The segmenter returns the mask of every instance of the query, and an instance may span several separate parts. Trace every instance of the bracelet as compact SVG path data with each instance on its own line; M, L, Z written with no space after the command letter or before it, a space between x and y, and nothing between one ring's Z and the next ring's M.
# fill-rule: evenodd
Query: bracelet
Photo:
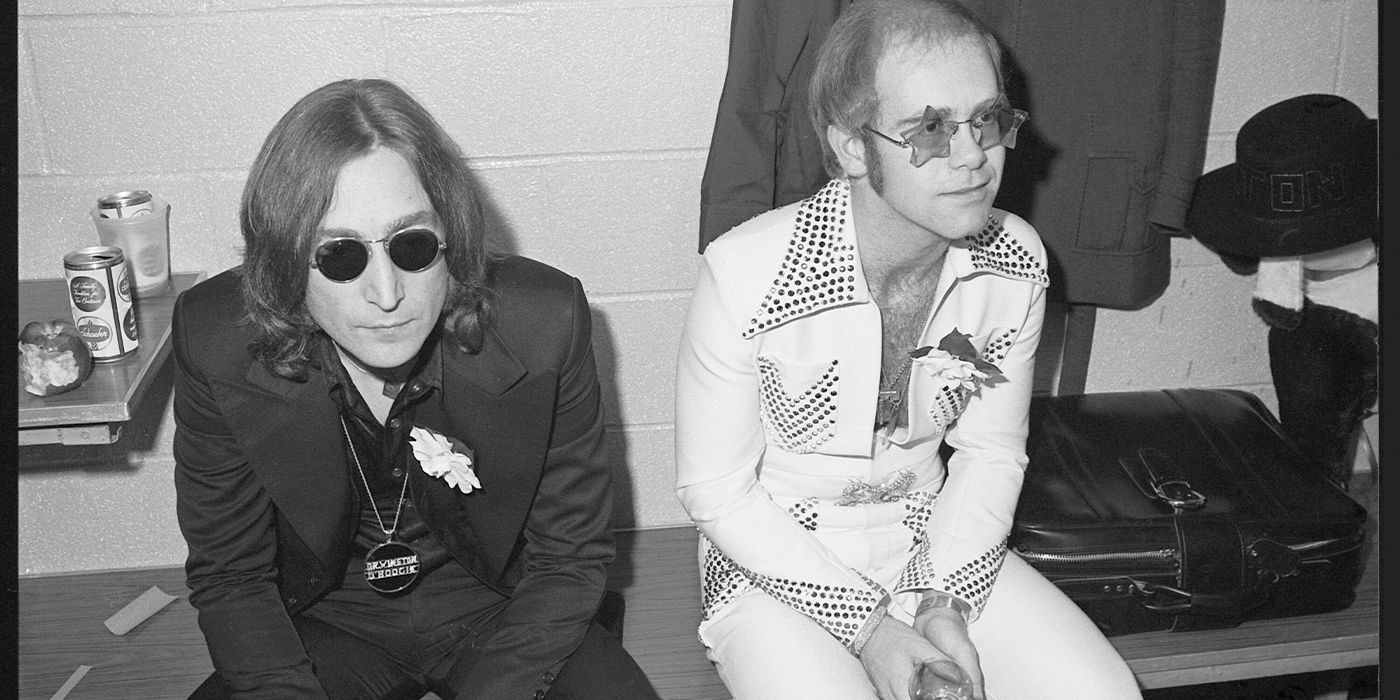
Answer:
M853 656L859 659L863 648L873 634L874 630L887 615L890 599L887 594L876 607L866 621L862 628L851 642L848 648Z
M938 608L949 608L959 613L965 624L969 622L972 610L970 605L962 600L946 593L935 593L924 596L917 607L915 617L921 615L926 611Z

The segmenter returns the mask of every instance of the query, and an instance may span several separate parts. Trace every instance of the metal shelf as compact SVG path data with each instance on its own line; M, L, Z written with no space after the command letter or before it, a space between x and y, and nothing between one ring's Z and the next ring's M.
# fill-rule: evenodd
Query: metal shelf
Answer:
M170 287L162 293L138 296L136 301L139 347L132 355L116 361L96 364L91 375L80 387L55 396L39 397L30 394L17 382L19 444L105 444L117 441L122 423L129 421L156 373L169 354L171 325L174 302L178 294L204 279L205 272L172 273ZM71 318L66 280L61 279L19 280L18 331L29 321Z

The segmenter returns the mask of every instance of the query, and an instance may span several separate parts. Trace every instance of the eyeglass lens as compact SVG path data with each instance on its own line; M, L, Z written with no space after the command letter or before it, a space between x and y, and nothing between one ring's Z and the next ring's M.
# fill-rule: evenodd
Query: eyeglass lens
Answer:
M1026 118L1026 113L1009 107L999 107L980 117L962 122L941 119L930 106L925 112L925 121L900 135L913 147L911 162L917 166L934 157L947 157L951 151L951 139L961 125L966 124L981 148L986 149L1001 145L1010 148L1015 148L1016 133L1020 125Z
M340 283L356 279L366 268L372 253L369 246L382 241L367 242L357 238L337 238L323 242L316 250L314 266L327 278ZM423 270L435 262L443 245L432 231L425 229L408 229L392 235L383 241L391 261L402 270L412 272Z

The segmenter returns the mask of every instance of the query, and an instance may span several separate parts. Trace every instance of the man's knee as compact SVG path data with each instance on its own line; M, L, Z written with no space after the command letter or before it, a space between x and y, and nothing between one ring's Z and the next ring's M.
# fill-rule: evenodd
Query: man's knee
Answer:
M590 625L581 645L569 658L555 680L547 697L551 700L660 700L658 695L641 669L615 636L595 622Z

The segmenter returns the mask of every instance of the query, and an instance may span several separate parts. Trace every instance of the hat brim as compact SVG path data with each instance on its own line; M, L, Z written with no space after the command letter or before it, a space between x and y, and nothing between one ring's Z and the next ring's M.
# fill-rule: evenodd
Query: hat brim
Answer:
M1376 236L1378 232L1377 196L1374 190L1367 196L1346 205L1310 216L1294 218L1285 223L1246 214L1237 207L1234 188L1236 164L1230 164L1202 175L1198 180L1186 221L1187 232L1211 249L1239 255L1262 257L1280 257L1304 255L1324 251Z

